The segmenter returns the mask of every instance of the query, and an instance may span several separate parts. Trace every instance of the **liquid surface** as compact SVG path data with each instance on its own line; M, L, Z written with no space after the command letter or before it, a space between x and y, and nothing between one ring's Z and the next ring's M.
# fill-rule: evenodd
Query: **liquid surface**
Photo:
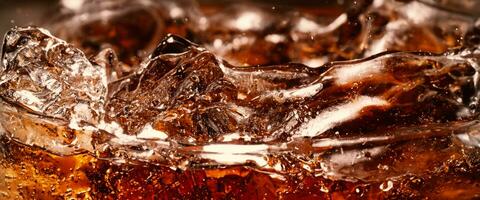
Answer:
M93 8L95 1L85 1L83 6L66 8L50 25L54 33L68 42L54 36L46 29L34 27L14 28L6 34L2 48L0 76L0 176L6 177L0 183L0 198L48 199L57 198L99 199L276 199L382 199L399 198L468 199L477 198L480 191L479 172L479 81L480 48L478 22L464 14L452 13L418 2L375 1L355 6L336 17L314 17L291 11L287 17L254 5L236 5L219 13L205 16L193 2L119 1L106 1ZM415 9L423 11L425 15L411 15ZM61 29L74 23L71 29Z

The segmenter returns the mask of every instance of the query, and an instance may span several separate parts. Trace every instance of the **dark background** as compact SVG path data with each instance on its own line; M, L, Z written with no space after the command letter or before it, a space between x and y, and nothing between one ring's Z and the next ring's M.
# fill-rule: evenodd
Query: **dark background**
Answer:
M16 25L20 26L25 25L36 24L43 18L42 15L43 11L47 10L49 6L54 6L56 1L46 0L33 0L29 1L25 0L0 0L0 34L3 35L7 30Z

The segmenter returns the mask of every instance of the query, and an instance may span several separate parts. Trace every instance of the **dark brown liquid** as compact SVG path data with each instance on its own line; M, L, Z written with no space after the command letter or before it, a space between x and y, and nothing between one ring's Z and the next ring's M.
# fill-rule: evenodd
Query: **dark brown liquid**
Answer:
M480 193L479 122L478 118L480 53L478 30L467 16L451 13L416 2L365 2L336 17L329 16L317 17L291 12L287 17L263 7L252 5L234 6L226 11L203 16L191 2L172 4L152 1L153 5L147 6L142 3L120 2L95 5L88 1L82 9L65 13L53 26L56 34L72 43L68 43L52 36L46 30L32 27L13 29L7 33L3 45L0 75L0 198L48 199L65 198L90 199L434 199L475 199ZM422 19L412 18L410 11L425 11ZM88 17L73 25L83 15ZM73 29L61 29L71 24Z

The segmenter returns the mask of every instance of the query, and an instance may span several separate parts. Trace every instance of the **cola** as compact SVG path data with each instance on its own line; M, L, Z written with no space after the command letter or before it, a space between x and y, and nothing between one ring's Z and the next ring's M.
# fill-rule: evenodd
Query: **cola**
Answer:
M209 39L221 38L223 44L242 37L254 38L255 44L260 44L270 30L291 32L307 19L295 12L290 13L297 17L285 24L281 17L262 8L236 6L218 16L233 15L236 20L250 11L268 19L256 27L223 27L230 23L229 18L210 16L205 18L211 26L201 30L189 29L192 33L175 35L160 31L166 36L161 40L130 34L111 37L102 31L92 35L76 32L57 34L73 43L58 38L45 29L36 27L16 27L7 33L3 42L0 73L0 198L52 199L61 198L86 199L378 199L475 199L479 193L479 82L480 47L477 24L470 18L445 11L432 11L429 19L460 20L458 32L435 35L431 31L450 24L406 20L402 10L379 9L394 5L426 9L420 2L390 2L376 1L358 5L335 19L327 32L313 41L343 47L307 48L301 38L282 40L282 45L291 46L300 45L314 54L324 56L326 64L312 67L286 51L269 51L256 56L257 49L245 46L244 53L221 51L208 43ZM107 26L115 26L116 30L132 31L132 27L117 23L130 17L129 11L120 11ZM389 23L408 23L400 31L420 33L403 37L399 33L379 27L393 27ZM127 48L122 41L132 38L148 44ZM129 2L111 3L99 6L101 10L125 9L115 7ZM156 7L141 5L138 12L152 13ZM377 25L380 33L377 38L365 38ZM80 43L89 38L103 46L95 47ZM76 13L90 12L91 8L65 11L75 17ZM86 20L87 27L97 26L97 20ZM164 18L149 16L161 24ZM385 15L390 18L383 23L377 22ZM62 20L70 21L69 15L62 14ZM147 55L133 53L139 51L151 52ZM364 16L378 16L364 21ZM247 21L259 19L251 15ZM73 40L69 34L79 34ZM61 28L63 22L53 24ZM343 15L348 20L341 24ZM229 28L239 31L224 31Z
M461 46L464 42L464 36L474 25L475 18L462 13L450 12L427 3L415 1L371 0L357 1L346 8L334 6L318 14L313 10L280 7L241 2L220 8L206 6L198 8L193 1L168 1L148 0L139 2L119 1L92 1L85 1L81 7L76 9L65 9L54 21L46 24L56 35L80 47L92 57L105 48L112 48L119 54L120 60L132 67L137 65L168 33L179 35L205 47L230 63L239 66L272 65L292 62L305 64L311 67L318 67L330 61L348 60L362 58L386 51L420 51L442 53L449 48Z
M163 38L169 33L188 37L206 24L205 19L198 9L194 1L186 0L173 0L166 1L148 0L144 1L112 0L105 1L93 0L80 1L80 5L73 7L68 6L68 1L63 1L65 5L60 9L58 14L44 25L61 38L66 40L79 47L89 56L95 56L100 51L107 48L113 49L118 55L120 61L131 66L139 64L144 56L148 55ZM133 69L128 68L127 72Z

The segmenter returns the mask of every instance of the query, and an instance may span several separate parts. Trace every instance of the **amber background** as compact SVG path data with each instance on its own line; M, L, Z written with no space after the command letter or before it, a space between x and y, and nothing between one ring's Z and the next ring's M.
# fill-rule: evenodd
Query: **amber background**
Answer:
M60 0L0 0L0 35L3 35L9 28L16 26L24 26L28 25L41 24L41 21L52 16L54 14ZM301 7L310 9L317 8L322 8L322 10L337 9L340 7L346 7L355 1L366 1L364 0L243 0L243 2L253 2L259 4L265 4L270 6L274 6L278 8ZM434 0L417 0L429 4L438 4L436 6L446 10L449 10L475 16L480 17L480 0L444 0L440 1ZM225 5L229 5L240 2L242 0L197 0L200 5L208 7L212 6L217 8L221 8ZM401 1L411 1L409 0L398 0Z
M59 0L0 0L0 35L3 35L9 28L16 26L37 25L55 13L54 10L57 8ZM332 6L336 7L336 6L348 4L349 0L263 0L259 1L247 0L243 0L246 2L253 2L281 8L296 7L304 7L308 8L313 6L317 7L327 8ZM227 5L240 2L237 0L197 0L201 6L223 7L226 3Z

